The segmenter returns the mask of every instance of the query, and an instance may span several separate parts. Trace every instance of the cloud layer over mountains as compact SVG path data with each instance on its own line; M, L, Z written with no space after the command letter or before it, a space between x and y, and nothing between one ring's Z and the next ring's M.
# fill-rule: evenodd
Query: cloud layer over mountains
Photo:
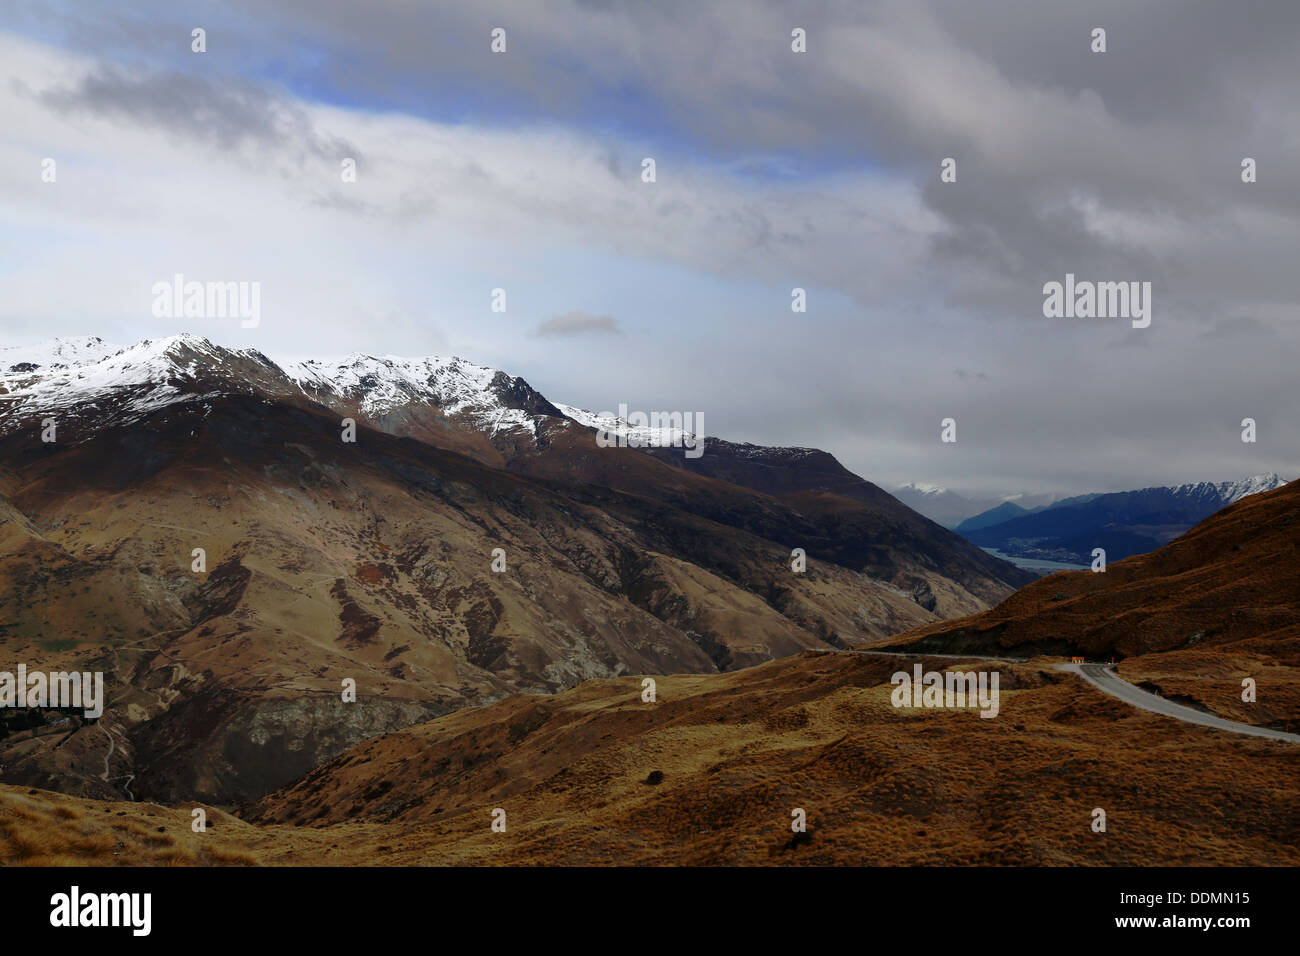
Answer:
M0 196L8 221L0 330L6 344L84 333L124 342L192 330L231 347L340 353L453 354L503 368L587 407L687 408L706 412L717 433L767 444L817 444L881 485L926 480L959 489L1094 491L1295 470L1300 459L1295 255L1300 213L1300 108L1293 95L1300 12L1282 4L1094 3L1085 12L1020 1L849 4L560 2L439 7L279 1L251 7L149 3L85 13L42 2L0 12ZM201 279L262 282L261 326L154 319L148 289L178 272ZM1069 272L1083 279L1152 282L1153 324L1042 318L1042 285ZM958 444L939 443L939 420L957 418ZM1239 441L1241 418L1258 420L1258 444ZM489 30L507 28L508 52L490 53ZM208 53L190 52L192 27L207 29ZM808 312L790 312L791 288L807 289ZM807 30L808 53L790 52L792 28ZM942 158L957 159L957 182L939 182ZM1092 28L1107 29L1107 53L1090 52ZM1258 183L1241 182L1242 158L1258 161ZM41 182L41 159L57 159L57 183ZM357 160L357 182L341 182L340 160ZM494 288L508 291L507 312L490 311ZM656 183L640 181L645 156L657 161Z

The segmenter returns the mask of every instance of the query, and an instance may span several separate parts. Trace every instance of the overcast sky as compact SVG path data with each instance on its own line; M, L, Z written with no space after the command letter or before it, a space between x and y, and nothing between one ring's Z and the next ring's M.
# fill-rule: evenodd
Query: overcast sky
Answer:
M967 492L1085 492L1300 471L1300 82L1300 3L1201 0L797 2L742 0L421 3L386 0L0 2L0 345L90 333L121 344L188 331L280 358L347 354L454 354L522 376L552 400L590 408L699 411L707 433L741 441L823 447L881 486L924 481ZM262 324L243 330L236 319L155 319L150 288L179 272L190 279L261 282ZM1044 318L1044 282L1078 279L1152 283L1151 327L1135 330L1128 319ZM940 443L940 421L957 419L957 443ZM1244 417L1258 421L1258 442L1240 441ZM807 313L791 312L792 288L806 289ZM943 158L956 159L957 182L940 182ZM1258 182L1242 183L1242 158L1256 160ZM491 52L492 28L506 29L506 53ZM491 311L492 289L506 289L507 312ZM206 29L206 53L191 52L194 27ZM806 30L807 53L792 52L792 29ZM642 183L643 158L655 158L657 182ZM356 159L356 183L342 182L342 159ZM1092 53L1094 27L1106 29L1106 53ZM45 158L56 159L56 182L41 181Z

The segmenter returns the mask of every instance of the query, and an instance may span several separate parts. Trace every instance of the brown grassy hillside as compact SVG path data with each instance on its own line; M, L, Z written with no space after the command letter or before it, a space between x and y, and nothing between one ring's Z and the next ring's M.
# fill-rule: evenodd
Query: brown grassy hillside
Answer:
M937 622L876 645L920 650L1022 655L1045 653L1119 659L1121 675L1236 720L1276 727L1300 727L1300 482L1248 497L1217 513L1165 548L1108 565L1104 574L1087 571L1057 573L1023 588L990 611L955 620ZM1260 693L1254 705L1241 701L1242 679L1254 678Z
M636 678L592 681L554 696L522 695L372 739L259 804L246 823L218 815L214 833L190 839L188 809L96 802L5 788L0 805L0 854L9 863L72 859L124 864L168 858L177 863L496 864L831 864L970 865L1300 864L1300 762L1293 746L1219 733L1128 708L1042 661L1001 666L1002 714L987 721L972 711L899 710L891 706L888 658L812 653L727 675L663 677L657 704L642 703ZM792 809L807 811L808 834L798 837L789 829ZM1095 806L1108 811L1108 833L1088 829ZM491 810L506 809L507 832L491 832ZM956 666L959 662L930 660L929 668Z

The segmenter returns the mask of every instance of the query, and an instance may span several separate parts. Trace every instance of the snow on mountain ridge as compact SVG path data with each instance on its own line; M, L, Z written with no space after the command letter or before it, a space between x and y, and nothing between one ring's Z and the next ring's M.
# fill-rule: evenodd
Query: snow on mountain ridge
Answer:
M1251 476L1235 481L1186 483L1168 489L1174 494L1193 497L1213 494L1220 498L1224 506L1234 503L1244 497L1282 487L1288 482L1275 473L1269 473Z
M355 353L337 358L290 361L277 365L256 351L227 349L196 335L185 333L120 349L92 337L53 340L37 345L0 351L0 392L8 407L0 415L0 424L39 410L55 412L102 399L120 390L133 391L130 412L141 413L190 396L175 383L195 379L204 370L230 372L234 384L243 378L231 363L253 361L274 378L283 373L280 389L291 388L310 399L333 407L340 401L355 404L365 416L380 419L413 403L433 404L447 417L488 433L518 430L536 435L540 420L557 413L580 423L646 445L665 447L693 446L697 436L681 427L634 427L616 416L602 417L573 406L552 404L518 377L453 356L406 357Z
M1209 498L1218 501L1221 508L1250 495L1276 489L1290 483L1275 473L1264 473L1237 480L1215 482L1207 481L1191 482L1168 486L1151 486L1129 491L1101 493L1090 497L1103 497L1107 495L1130 495L1157 492L1163 492L1180 498L1199 499Z
M536 434L539 416L554 408L524 382L501 371L453 357L406 358L355 353L339 359L289 362L280 367L258 351L225 348L194 334L185 333L119 348L94 337L58 338L43 343L0 350L0 427L34 413L60 412L112 398L126 399L114 418L132 418L169 404L202 396L176 385L195 380L204 372L213 373L240 390L250 388L250 375L273 390L296 389L311 399L331 406L337 398L356 402L367 416L380 417L408 403L421 402L436 405L443 413L493 435L502 430L518 429ZM536 407L540 412L511 406L511 400Z
M94 336L81 336L66 338L56 338L25 346L12 346L0 348L0 378L22 373L93 363L122 350L119 346L109 344Z
M176 386L175 381L195 378L204 355L220 356L217 348L201 337L185 334L141 342L120 350L93 336L79 339L57 339L40 345L13 349L13 356L29 356L0 370L0 396L7 406L0 415L0 427L33 412L64 412L122 397L125 403L114 410L113 418L130 420L161 407L195 397ZM248 358L257 353L229 353Z
M507 404L500 393L521 381L499 370L469 362L454 356L432 356L414 359L388 355L382 356L354 353L342 358L321 360L311 359L284 365L286 373L310 398L315 393L330 392L357 402L365 415L378 417L412 402L425 402L436 405L448 416L467 419L478 428L490 429L492 435L503 428L519 428L536 434L537 414Z
M587 410L563 404L556 404L558 408L568 417L587 427L596 429L610 436L614 436L623 440L632 447L696 447L696 435L682 428L670 425L666 427L644 426L634 426L614 413L593 413Z
M287 374L300 384L307 383L318 388L329 388L350 398L358 399L367 413L381 413L415 398L434 399L446 410L453 413L476 404L475 400L487 390L498 371L469 363L455 357L434 356L412 359L389 355L378 357L360 353L353 353L338 359L312 359L283 366Z
M819 449L800 446L766 446L749 443L736 443L718 439L719 443L724 444L732 455L738 458L757 458L769 461L780 460L788 463L821 454L826 454Z
M909 482L898 487L896 490L908 490L916 492L920 494L935 496L947 493L948 489L942 486L928 483Z
M1223 494L1228 503L1233 503L1249 495L1274 490L1289 483L1274 472L1249 477L1240 481L1225 483L1228 487Z

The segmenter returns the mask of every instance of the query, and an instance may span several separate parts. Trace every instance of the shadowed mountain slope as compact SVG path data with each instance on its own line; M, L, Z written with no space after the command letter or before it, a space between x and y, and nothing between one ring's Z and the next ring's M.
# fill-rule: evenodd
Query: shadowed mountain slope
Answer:
M182 337L100 356L101 348L9 365L0 397L0 637L7 654L32 668L104 670L110 702L98 725L75 719L56 733L23 729L0 740L4 779L100 796L192 797L233 802L255 799L368 736L522 690L553 692L594 677L729 670L819 647L845 646L894 634L948 613L975 611L1009 592L1010 565L962 560L969 545L954 536L929 540L926 524L843 497L781 498L670 465L636 449L599 448L590 429L561 416L518 381L450 359L402 370L398 387L370 368L330 393L358 416L355 442L344 441L340 409L325 407L269 359ZM419 437L371 428L367 414L419 425ZM501 444L508 402L518 401L510 443ZM344 681L354 681L365 708L342 702ZM811 556L806 573L790 570L795 546ZM47 419L55 423L56 441L41 441ZM430 437L443 431L457 440L442 448ZM414 401L411 381L432 391Z

